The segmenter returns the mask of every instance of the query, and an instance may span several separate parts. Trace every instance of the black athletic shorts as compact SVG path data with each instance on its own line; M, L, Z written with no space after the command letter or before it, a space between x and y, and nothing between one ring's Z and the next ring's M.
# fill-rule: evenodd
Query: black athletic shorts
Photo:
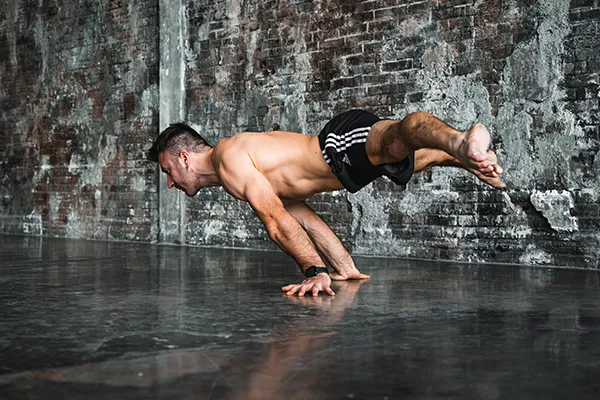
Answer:
M325 125L319 135L319 141L323 156L333 172L347 190L353 194L380 176L384 175L398 185L406 185L414 171L414 152L400 162L391 164L373 165L368 158L365 145L368 134L372 126L381 119L371 113L361 110L351 110L335 117Z

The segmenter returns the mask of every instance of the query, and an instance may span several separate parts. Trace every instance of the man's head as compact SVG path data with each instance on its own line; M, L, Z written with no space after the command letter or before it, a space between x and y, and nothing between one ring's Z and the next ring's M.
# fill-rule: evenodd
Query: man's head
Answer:
M184 123L177 123L171 125L167 128L157 137L152 146L147 153L147 158L151 161L158 162L162 171L167 175L167 183L169 188L175 187L180 190L184 191L188 196L194 196L204 185L202 173L197 167L194 162L199 154L201 154L211 149L211 147L204 138L188 125Z

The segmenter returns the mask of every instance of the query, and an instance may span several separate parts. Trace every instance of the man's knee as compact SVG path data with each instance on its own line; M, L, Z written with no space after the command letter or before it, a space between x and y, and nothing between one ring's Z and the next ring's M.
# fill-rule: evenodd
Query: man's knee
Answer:
M431 115L425 112L414 112L407 115L404 119L400 120L399 128L400 130L400 134L404 137L408 136L417 132L422 123Z

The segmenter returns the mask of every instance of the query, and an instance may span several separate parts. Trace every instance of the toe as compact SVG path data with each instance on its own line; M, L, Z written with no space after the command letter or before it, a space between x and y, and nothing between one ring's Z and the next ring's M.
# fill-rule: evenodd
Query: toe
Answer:
M492 165L490 165L488 161L482 161L484 162L477 163L477 168L480 172L485 173L493 170L494 169Z
M469 158L475 162L489 161L487 156L483 153L477 149L476 148L471 151L468 153Z

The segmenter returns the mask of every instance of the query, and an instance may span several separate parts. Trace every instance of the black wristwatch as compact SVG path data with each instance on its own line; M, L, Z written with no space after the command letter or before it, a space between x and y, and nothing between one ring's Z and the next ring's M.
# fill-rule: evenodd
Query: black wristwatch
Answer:
M326 267L322 266L311 266L304 271L304 274L307 278L315 276L320 273L328 273L328 271Z

